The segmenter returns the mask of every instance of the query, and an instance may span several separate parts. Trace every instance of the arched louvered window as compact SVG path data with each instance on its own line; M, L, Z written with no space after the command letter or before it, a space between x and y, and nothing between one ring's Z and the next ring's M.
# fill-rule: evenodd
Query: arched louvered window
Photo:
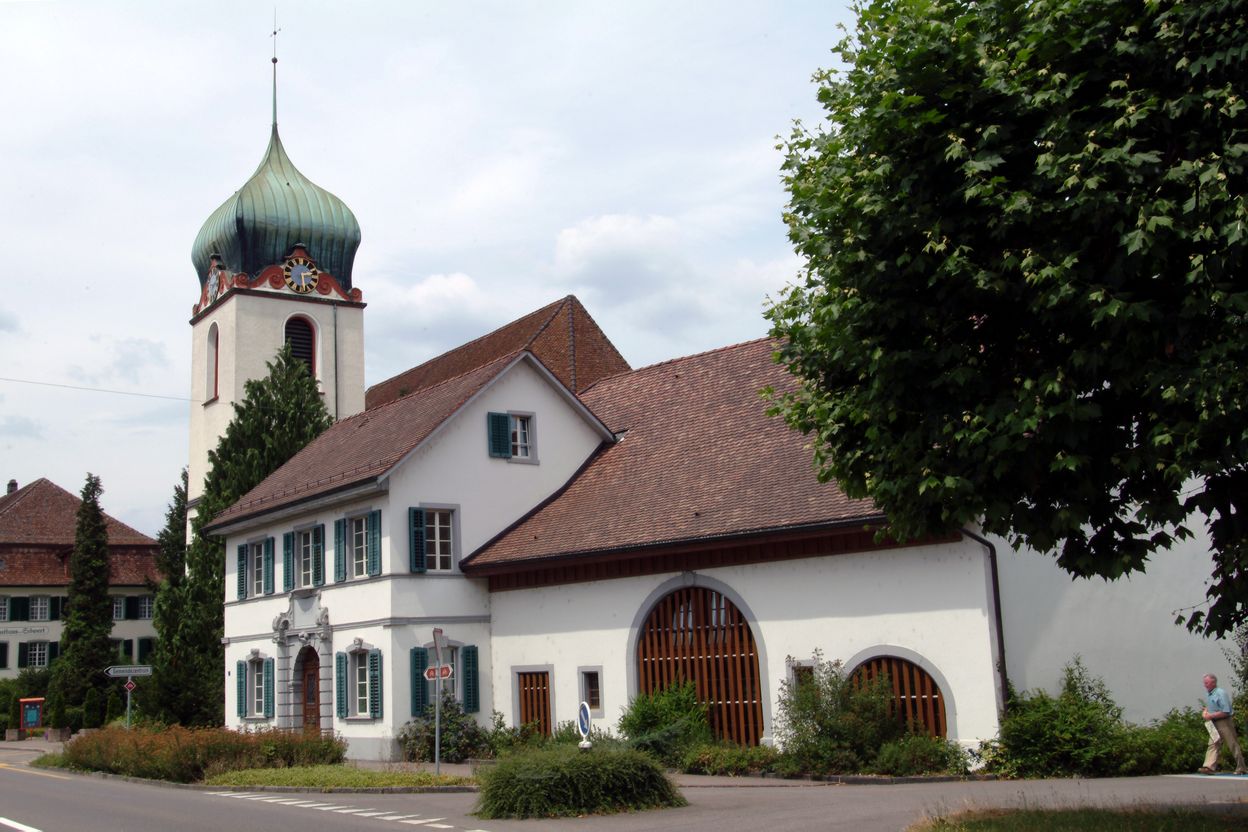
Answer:
M218 398L219 392L219 332L217 324L213 323L210 327L207 340L206 391L206 400L210 401Z
M300 317L293 317L287 322L285 330L285 339L291 346L292 352L295 358L304 362L308 368L311 375L315 378L316 371L314 359L315 353L315 335L312 325L307 319Z
M947 737L947 727L943 696L933 677L915 663L896 656L877 656L861 663L850 675L859 684L871 680L886 679L892 690L894 712L899 719L916 731L920 728L931 737Z
M744 745L757 745L763 732L762 700L758 654L749 623L737 607L722 593L699 587L684 587L660 599L645 620L638 638L638 675L640 692L650 694L687 681L694 681L699 700L708 703L711 727L718 738Z

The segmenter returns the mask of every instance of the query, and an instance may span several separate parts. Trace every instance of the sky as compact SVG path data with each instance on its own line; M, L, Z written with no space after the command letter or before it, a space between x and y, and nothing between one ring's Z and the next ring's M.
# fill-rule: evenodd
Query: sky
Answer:
M795 125L823 122L811 74L834 63L832 47L851 18L847 2L754 0L454 2L278 2L278 124L286 150L302 173L349 204L364 232L352 277L365 299L366 382L372 385L568 294L576 295L634 368L765 336L765 301L799 278L801 265L786 237L780 143ZM0 484L44 477L77 494L89 472L102 477L104 511L146 533L156 535L188 452L191 310L200 292L189 251L201 224L252 174L267 145L272 107L273 4L245 2L0 1Z

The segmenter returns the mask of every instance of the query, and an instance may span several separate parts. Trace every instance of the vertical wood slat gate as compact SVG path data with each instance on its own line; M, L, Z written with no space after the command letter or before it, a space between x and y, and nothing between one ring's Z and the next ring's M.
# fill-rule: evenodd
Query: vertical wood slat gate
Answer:
M545 671L517 672L517 686L519 693L520 725L536 724L540 733L547 736L551 735L551 721L549 673Z
M745 745L757 745L763 732L762 701L758 654L749 624L736 606L722 594L705 588L685 587L665 596L656 603L642 626L638 641L638 676L640 693L658 693L671 685L691 681L695 683L698 699L708 704L711 727L717 738Z
M946 717L942 693L933 678L919 666L905 659L893 656L880 656L865 661L853 670L852 677L858 684L886 676L891 685L895 714L908 726L921 726L928 735L942 738L947 736Z

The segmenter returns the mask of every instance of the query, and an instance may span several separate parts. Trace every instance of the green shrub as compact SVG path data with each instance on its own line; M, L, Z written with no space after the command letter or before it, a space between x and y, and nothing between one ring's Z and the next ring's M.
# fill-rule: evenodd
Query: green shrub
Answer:
M869 770L879 750L886 743L903 735L905 729L892 713L891 687L884 676L859 685L846 675L841 662L824 660L820 652L815 650L815 662L808 677L781 682L775 733L779 744L793 767L809 773L855 773Z
M120 696L115 688L110 690L106 705L106 710L104 724L110 724L114 721L125 716L125 707Z
M897 776L908 776L932 774L964 775L968 770L968 756L959 744L940 737L934 737L924 734L911 734L886 743L879 749L873 769L875 773Z
M472 715L466 714L450 692L444 691L441 706L440 762L458 763L470 758L491 756L490 734L479 725ZM436 734L435 713L434 705L429 704L423 715L406 723L400 730L398 739L408 761L433 761Z
M1180 710L1171 710L1161 719L1144 726L1124 725L1119 752L1118 774L1126 776L1139 776L1191 772L1202 764L1208 736L1204 721L1199 712L1191 707Z
M66 705L63 697L58 690L54 689L45 697L43 723L45 727L60 728L68 727L66 719Z
M84 726L84 712L82 707L78 706L63 708L63 717L59 727L66 728L73 732L80 731Z
M709 724L706 705L698 700L695 683L688 682L670 686L659 693L638 695L623 713L618 724L619 730L627 737L629 746L649 754L664 764L671 766L679 765L684 754L693 747L712 742L713 737Z
M346 743L339 738L320 734L269 730L238 732L220 728L194 729L173 726L165 728L138 728L130 730L110 726L76 737L64 746L64 758L71 767L145 778L187 783L200 781L206 776L233 770L253 768L276 768L341 763L345 756Z
M103 703L98 689L93 687L86 692L82 707L82 728L99 728L102 724L102 707Z
M715 775L731 775L735 776L774 771L781 756L777 750L769 746L745 747L730 743L698 745L686 752L682 761L681 768L685 773Z
M479 773L480 791L476 814L484 819L574 816L687 805L686 801L656 762L647 755L631 749L594 749L586 753L563 744L546 749L514 754L501 759L495 766Z
M1010 776L1031 777L1077 776L1088 777L1109 776L1118 773L1125 731L1120 709L1114 702L1103 682L1090 674L1077 656L1063 671L1062 691L1055 697L1043 691L1013 696L1008 703L998 740L986 744L981 751L987 770Z

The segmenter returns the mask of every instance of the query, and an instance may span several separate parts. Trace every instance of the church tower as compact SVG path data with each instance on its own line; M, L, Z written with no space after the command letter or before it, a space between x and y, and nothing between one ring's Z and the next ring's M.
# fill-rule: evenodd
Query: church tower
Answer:
M331 416L337 420L364 410L363 296L352 284L352 266L362 236L357 219L342 200L307 179L290 160L279 136L276 115L276 61L274 57L274 107L270 140L261 162L250 178L204 221L190 252L199 282L199 295L192 312L192 393L188 481L188 500L192 514L202 492L209 450L215 447L233 416L233 403L242 401L245 381L266 376L266 365L289 340L296 356L308 363Z

